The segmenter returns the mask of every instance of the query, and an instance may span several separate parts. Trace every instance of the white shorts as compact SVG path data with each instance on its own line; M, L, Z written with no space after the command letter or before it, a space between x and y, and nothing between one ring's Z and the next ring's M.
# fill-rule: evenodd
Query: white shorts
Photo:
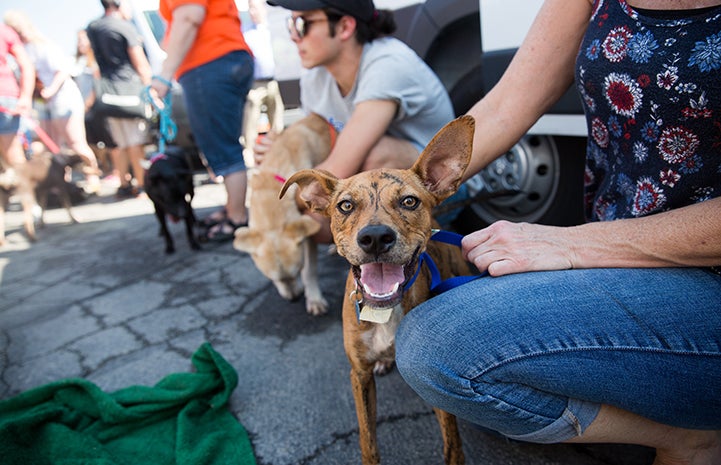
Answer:
M147 123L144 119L138 118L120 118L108 117L107 119L110 131L115 142L119 148L123 148L140 145L148 144Z

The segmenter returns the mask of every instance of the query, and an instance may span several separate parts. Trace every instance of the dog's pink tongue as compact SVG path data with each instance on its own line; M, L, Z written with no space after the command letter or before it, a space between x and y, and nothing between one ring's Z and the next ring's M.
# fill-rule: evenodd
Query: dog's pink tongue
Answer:
M361 266L361 275L360 280L366 290L375 295L383 295L391 293L395 290L397 284L402 284L405 278L403 266L399 265L384 263L368 263Z

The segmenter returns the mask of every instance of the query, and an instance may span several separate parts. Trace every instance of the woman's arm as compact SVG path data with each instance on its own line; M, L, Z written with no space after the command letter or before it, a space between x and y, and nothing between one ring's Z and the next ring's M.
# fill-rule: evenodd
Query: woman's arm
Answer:
M463 250L466 258L481 270L487 270L494 276L530 271L582 268L624 267L712 266L721 264L721 197L684 207L639 218L597 222L571 227L557 227L523 223L517 224L502 221L470 234L463 239Z
M169 27L171 28L165 45L165 49L167 56L162 66L160 76L168 82L172 81L176 71L195 41L198 30L205 19L206 11L202 5L196 4L186 4L177 7L173 10L171 23ZM164 97L168 90L168 88L163 82L152 82L153 88L157 91L160 97Z
M589 0L546 0L521 46L501 79L487 95L469 110L468 114L474 116L476 123L473 156L465 178L470 178L496 158L510 149L544 113L552 105L558 100L573 82L575 58L592 13L592 5Z
M386 132L397 111L398 104L390 100L372 100L358 103L345 126L338 136L336 143L327 159L315 168L324 169L341 178L346 178L359 172L372 149Z
M17 64L20 71L20 92L15 110L19 114L28 114L32 108L32 97L35 85L35 70L30 58L22 44L18 42L11 48L10 52Z

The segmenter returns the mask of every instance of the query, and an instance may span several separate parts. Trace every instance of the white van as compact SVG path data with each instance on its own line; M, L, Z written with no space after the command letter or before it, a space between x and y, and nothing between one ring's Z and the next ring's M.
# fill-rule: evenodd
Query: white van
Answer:
M586 128L580 98L573 87L512 149L471 180L472 193L479 195L461 217L459 228L466 230L474 229L501 219L559 225L577 224L583 221L583 173L586 138ZM544 0L375 0L376 8L393 10L398 28L395 35L415 50L438 75L448 91L457 115L463 114L499 81ZM295 46L291 41L284 23L289 11L276 7L268 7L273 46L277 70L276 75L289 115L299 106L298 78L302 72ZM158 0L129 0L134 9L134 21L145 40L146 50L155 71L163 59L165 53L158 47L166 26L157 14ZM187 119L180 108L175 116L179 121L181 141L192 142L192 136L183 130ZM247 0L236 0L242 19L247 15ZM174 89L174 107L182 107L178 89Z
M583 221L583 169L587 130L580 99L573 87L509 152L472 179L471 184L481 197L470 205L463 217L462 229L477 228L501 219L560 225L576 224ZM399 28L396 35L410 45L440 77L450 94L457 115L464 113L498 81L524 38L543 0L429 0L425 1L375 0L379 9L385 4L393 8Z

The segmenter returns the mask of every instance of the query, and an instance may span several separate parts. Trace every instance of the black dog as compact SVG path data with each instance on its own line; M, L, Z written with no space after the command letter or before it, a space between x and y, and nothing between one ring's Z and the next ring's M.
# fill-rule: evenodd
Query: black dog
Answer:
M167 226L166 216L170 217L173 222L178 222L182 217L185 221L186 232L190 248L198 251L200 247L194 234L194 228L196 220L191 204L194 194L193 176L188 159L182 151L170 147L164 153L155 155L151 160L151 165L145 175L144 187L148 196L153 202L156 215L160 224L160 235L164 236L166 244L165 253L170 254L175 251L174 243Z

